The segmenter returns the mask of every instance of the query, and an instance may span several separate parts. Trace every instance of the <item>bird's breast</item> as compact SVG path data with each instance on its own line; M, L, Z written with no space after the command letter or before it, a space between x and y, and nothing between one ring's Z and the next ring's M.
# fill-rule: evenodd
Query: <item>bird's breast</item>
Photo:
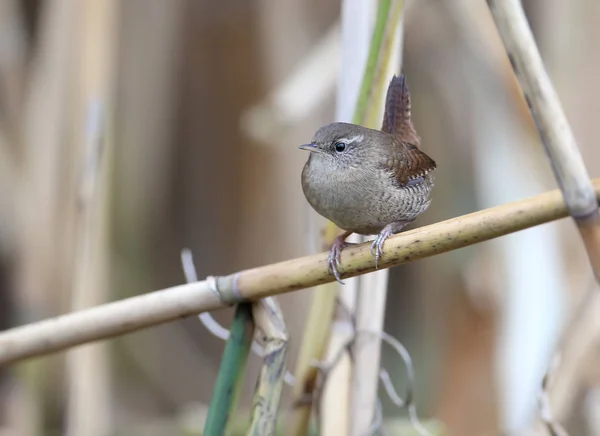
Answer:
M376 169L368 171L362 167L340 169L328 164L309 159L302 172L302 186L305 197L316 212L333 222L342 229L365 235L376 234L388 224L396 221L413 220L429 207L433 178L428 174L421 183L402 188L393 183L391 175L384 171Z

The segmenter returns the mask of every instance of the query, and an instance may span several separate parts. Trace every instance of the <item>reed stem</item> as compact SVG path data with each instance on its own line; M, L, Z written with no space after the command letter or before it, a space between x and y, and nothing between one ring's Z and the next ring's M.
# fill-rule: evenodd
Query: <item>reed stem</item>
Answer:
M234 318L230 333L223 355L218 375L211 400L203 434L205 436L219 436L224 435L229 420L236 408L238 396L243 384L246 366L252 343L254 331L254 325L252 313L252 303L241 303L236 306Z
M278 295L334 281L334 277L329 274L327 264L328 252L316 254L242 271L217 279L217 288L208 280L177 286L67 314L0 332L0 365L5 365L29 358L48 354L85 343L109 338L185 317L226 307L241 301L252 301L269 296ZM532 197L483 210L394 235L386 241L385 251L378 268L387 268L465 247L568 216L567 206L559 190L553 190ZM345 248L341 261L343 277L352 277L375 271L374 258L370 251L370 242ZM600 179L594 179L593 184L597 198L600 197Z

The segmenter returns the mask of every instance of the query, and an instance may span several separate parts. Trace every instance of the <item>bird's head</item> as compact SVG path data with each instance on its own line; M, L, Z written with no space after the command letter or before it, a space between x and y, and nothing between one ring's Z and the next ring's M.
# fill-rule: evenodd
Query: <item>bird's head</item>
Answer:
M339 168L350 167L358 167L366 161L370 160L369 157L372 153L376 153L378 146L387 139L383 132L353 124L340 122L336 122L324 126L318 129L310 143L299 146L300 149L310 151L311 153L310 159L326 164L335 166Z

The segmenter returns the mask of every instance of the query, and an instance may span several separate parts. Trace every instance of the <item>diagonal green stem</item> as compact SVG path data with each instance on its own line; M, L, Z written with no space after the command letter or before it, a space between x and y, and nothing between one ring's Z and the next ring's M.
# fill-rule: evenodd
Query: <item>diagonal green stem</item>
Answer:
M205 424L203 436L224 436L229 418L236 409L238 395L243 383L246 366L252 343L254 331L254 326L251 303L240 303L236 307L234 319L223 355L218 375Z

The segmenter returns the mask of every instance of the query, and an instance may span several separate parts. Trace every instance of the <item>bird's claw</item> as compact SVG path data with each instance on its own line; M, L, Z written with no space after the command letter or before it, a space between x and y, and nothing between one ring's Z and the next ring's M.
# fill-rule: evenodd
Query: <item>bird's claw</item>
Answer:
M341 255L343 248L353 244L345 242L342 238L336 238L333 244L328 257L328 272L333 275L339 283L343 285L345 284L342 280L338 269L341 268Z
M371 252L375 257L375 266L378 270L378 264L380 259L383 255L383 247L385 242L391 233L385 229L375 238L371 246Z
M331 250L328 259L328 272L333 275L335 276L336 280L342 284L344 284L342 280L341 279L338 269L339 265L339 254L334 246Z
M341 265L340 256L341 258L341 252L344 246L345 245L334 244L330 252L328 259L328 272L333 275L334 275L336 279L339 283L343 285L345 284L341 279L340 273L339 273L338 269Z

